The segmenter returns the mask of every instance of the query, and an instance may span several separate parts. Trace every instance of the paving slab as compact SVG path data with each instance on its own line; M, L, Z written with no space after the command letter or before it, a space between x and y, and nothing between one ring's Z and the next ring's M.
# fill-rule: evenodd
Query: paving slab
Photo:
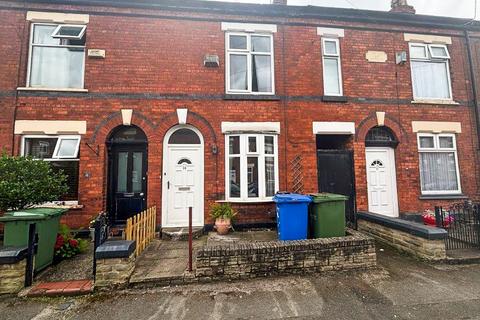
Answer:
M27 296L35 297L42 296L56 296L75 295L79 295L88 294L92 292L93 288L93 282L89 278L84 280L59 281L57 282L43 282L36 285L27 293Z

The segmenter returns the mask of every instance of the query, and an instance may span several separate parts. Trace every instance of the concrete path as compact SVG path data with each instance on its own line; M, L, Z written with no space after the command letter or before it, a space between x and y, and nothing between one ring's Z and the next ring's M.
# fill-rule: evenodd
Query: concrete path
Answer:
M390 251L378 251L380 265L378 269L356 274L337 274L326 276L290 277L262 279L244 282L202 284L144 290L115 291L78 298L34 299L26 299L12 298L0 300L0 319L136 319L273 319L356 319L480 319L480 265L455 266L445 265L428 265Z

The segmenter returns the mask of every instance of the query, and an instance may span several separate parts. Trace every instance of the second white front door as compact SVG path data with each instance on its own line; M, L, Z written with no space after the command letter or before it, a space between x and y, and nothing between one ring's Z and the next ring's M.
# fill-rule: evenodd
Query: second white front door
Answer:
M369 211L375 213L393 217L398 217L398 205L396 181L396 176L394 150L393 148L385 147L366 147L366 154L367 185L368 191L368 203Z
M164 173L164 188L166 195L164 205L165 207L162 227L184 227L188 226L188 208L192 206L192 222L193 226L203 226L203 172L202 149L198 146L168 146L168 151L166 169Z

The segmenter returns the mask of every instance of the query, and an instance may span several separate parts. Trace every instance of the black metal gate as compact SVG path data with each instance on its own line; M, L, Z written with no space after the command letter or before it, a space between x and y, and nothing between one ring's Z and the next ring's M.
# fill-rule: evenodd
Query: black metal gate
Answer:
M349 199L346 203L345 213L347 224L348 226L356 228L355 191L354 174L353 151L349 150L317 150L317 164L318 188L320 192L327 192L345 195L349 197Z
M441 207L435 207L435 218L437 226L443 228L448 232L448 236L446 240L446 249L449 250L475 248L480 249L480 207L478 204L464 203L462 204L457 204L445 209Z

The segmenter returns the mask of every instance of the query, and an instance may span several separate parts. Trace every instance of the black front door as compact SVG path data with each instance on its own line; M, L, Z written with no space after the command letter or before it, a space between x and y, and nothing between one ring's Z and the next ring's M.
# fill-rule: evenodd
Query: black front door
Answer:
M355 226L355 191L354 176L353 155L353 151L349 150L317 150L318 188L320 192L326 192L340 194L350 197L346 204L345 212L347 223L351 226Z
M120 144L111 146L110 159L109 208L110 217L113 224L123 224L131 216L141 212L146 208L147 190L147 149L146 145L138 145L130 144L124 145Z

